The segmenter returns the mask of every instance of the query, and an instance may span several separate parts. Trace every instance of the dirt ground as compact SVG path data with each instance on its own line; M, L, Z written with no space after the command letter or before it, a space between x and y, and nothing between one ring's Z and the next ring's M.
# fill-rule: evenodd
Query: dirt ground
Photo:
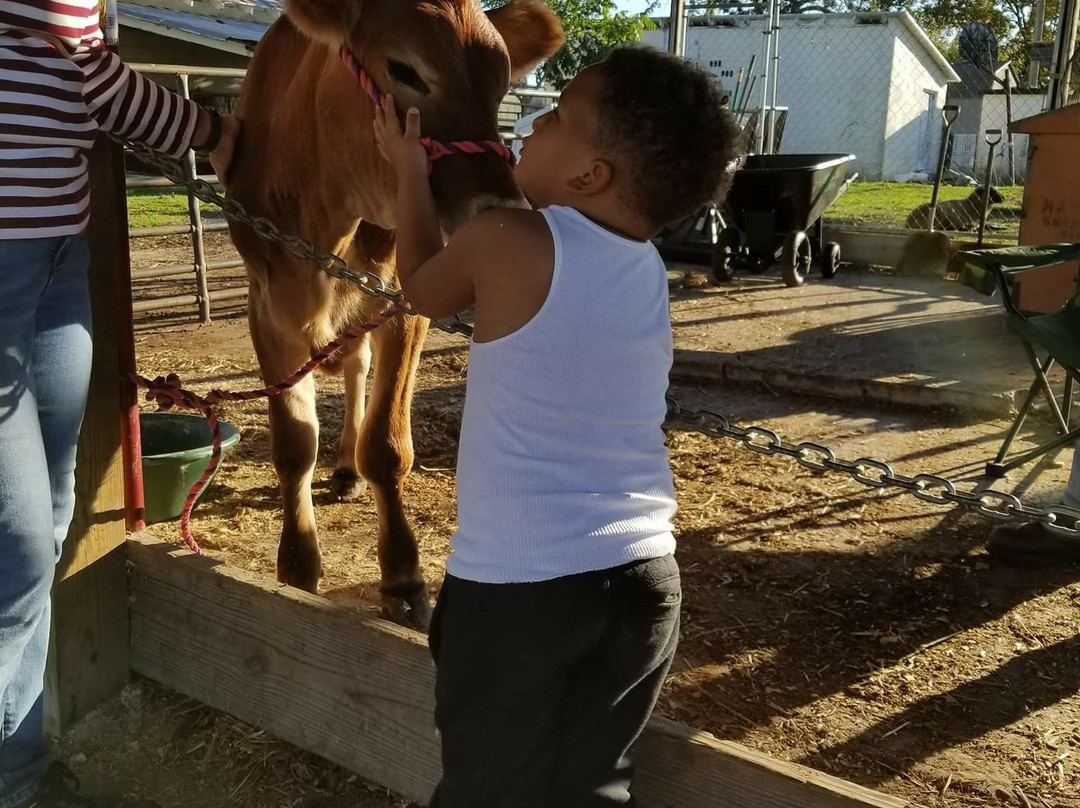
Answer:
M1080 569L1019 570L992 563L981 548L992 523L977 516L927 505L905 494L879 494L838 475L819 476L782 458L760 457L732 443L672 430L669 443L681 509L676 523L686 596L680 651L658 709L665 715L787 760L796 761L930 806L1080 806ZM956 480L984 484L982 465L994 452L1008 423L949 411L893 410L730 388L676 390L683 402L775 428L788 438L821 440L845 457L872 456L890 460L904 473L944 472ZM437 591L454 523L454 467L467 357L463 343L433 337L421 363L414 413L416 466L407 484L407 508L420 543L426 578ZM240 742L251 730L144 685L127 695L162 720L136 741L164 760L202 742L242 759L232 767L250 775L242 790L277 789L282 796L259 803L212 797L232 805L387 805L345 778L349 792L318 792L328 765L282 748L257 735L256 751ZM209 554L260 574L273 575L279 522L276 481L269 461L265 402L221 409L243 434L193 520L197 536ZM760 345L795 344L816 307L828 307L851 286L869 301L875 286L896 287L876 276L853 276L839 287L816 283L794 292L759 282L712 292L685 288L675 294L674 319L694 326L682 340L715 350L756 339ZM339 378L319 379L322 443L315 491L329 598L349 607L375 610L378 584L373 503L331 503L328 486L341 419L342 391ZM176 371L193 388L259 386L243 312L233 308L204 328L180 316L143 317L136 328L140 369L147 375ZM1072 458L1068 450L994 485L1044 504L1060 497ZM238 784L190 761L184 764L218 796ZM165 806L201 804L189 785L155 797ZM127 707L122 698L105 711L122 739ZM687 313L704 305L724 312L706 323ZM160 538L179 540L175 523L150 528ZM195 722L190 738L178 729Z
M118 697L90 714L59 742L56 752L79 778L82 793L105 799L151 800L164 808L406 808L409 803L320 758L273 739L264 732L142 679L128 686Z

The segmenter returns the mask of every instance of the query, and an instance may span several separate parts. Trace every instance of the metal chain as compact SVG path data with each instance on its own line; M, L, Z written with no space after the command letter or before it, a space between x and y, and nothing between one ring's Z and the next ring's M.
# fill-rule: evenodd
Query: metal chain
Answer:
M741 427L715 411L686 409L674 398L668 397L668 419L681 421L710 437L736 440L752 451L765 455L781 455L794 460L807 469L818 472L844 472L864 486L877 489L897 488L913 495L921 501L940 506L959 505L993 518L1005 520L1036 520L1054 532L1080 537L1080 510L1058 505L1043 509L1025 504L1013 494L991 490L965 491L944 476L922 473L910 477L896 473L888 462L862 457L850 462L838 458L830 447L812 441L790 444L773 430L757 425ZM260 238L280 246L294 256L314 263L324 272L332 277L353 283L365 293L385 300L412 314L400 289L388 288L380 277L368 271L355 271L338 255L319 251L308 241L298 236L283 233L267 218L250 214L239 202L224 197L206 180L188 178L179 164L141 145L118 138L110 134L111 138L130 149L143 160L157 167L167 179L186 188L201 201L220 207L227 219L251 227ZM446 321L436 321L432 324L445 332L471 337L474 329L459 317Z
M357 271L352 269L345 260L336 254L319 251L313 244L299 236L284 233L269 219L249 213L242 204L219 193L211 183L196 177L189 179L179 163L140 144L128 141L109 133L109 137L132 151L142 160L155 166L170 181L185 188L200 201L220 207L225 217L231 221L250 227L260 239L279 246L295 257L313 262L318 268L329 276L355 284L363 293L391 302L407 315L414 314L400 289L391 288L376 274L365 270ZM450 320L433 321L433 325L443 331L471 337L473 329L458 316Z
M833 450L822 444L810 441L791 444L771 429L755 425L743 427L733 423L723 415L709 410L695 410L684 407L675 398L668 396L668 421L681 421L706 436L738 441L752 451L765 455L780 455L794 460L804 467L816 472L843 472L864 486L877 489L896 488L911 494L923 502L943 506L959 505L995 519L1010 520L1038 521L1051 531L1072 537L1080 537L1080 510L1061 505L1040 508L1025 504L1014 494L991 490L962 490L952 481L937 474L921 473L910 477L897 473L889 463L863 456L849 462L837 457Z

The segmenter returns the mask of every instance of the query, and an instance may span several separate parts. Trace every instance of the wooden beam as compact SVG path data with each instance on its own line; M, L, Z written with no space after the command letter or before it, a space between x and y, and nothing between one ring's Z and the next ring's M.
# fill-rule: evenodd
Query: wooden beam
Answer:
M864 266L876 266L894 268L898 266L906 243L911 234L925 232L910 229L831 224L825 224L823 237L826 242L833 241L841 245L841 262ZM962 233L950 231L946 233L950 238L954 250L958 249L959 245L973 240L975 234L968 232ZM993 242L1002 237L988 233L987 240Z
M874 806L878 808L904 808L908 802L797 764L785 762L733 742L720 740L712 735L660 717L653 717L634 750L636 769L634 793L642 805L656 808L849 808Z
M440 775L439 747L433 719L434 668L423 635L336 605L323 598L292 589L141 535L127 541L131 573L132 670L264 729L293 744L323 756L410 799L426 802ZM653 719L635 751L639 766L635 789L643 803L658 808L866 808L902 808L908 803L794 764L789 764L662 719Z
M130 311L130 285L126 281L129 264L126 203L122 149L100 136L90 156L90 178L93 203L88 236L91 256L89 280L93 318L94 355L88 403L77 456L75 516L65 543L53 593L52 631L46 693L46 725L49 732L58 735L82 715L120 689L129 674L125 552L124 467L122 453L122 389L120 372L123 346L132 344L124 311Z
M885 405L933 409L950 408L983 413L998 418L1010 417L1015 413L1017 390L1001 390L996 393L988 393L982 390L967 389L955 379L937 379L911 380L862 378L858 376L783 368L745 361L737 354L699 350L675 349L670 379L674 383L701 385L731 385L782 393Z

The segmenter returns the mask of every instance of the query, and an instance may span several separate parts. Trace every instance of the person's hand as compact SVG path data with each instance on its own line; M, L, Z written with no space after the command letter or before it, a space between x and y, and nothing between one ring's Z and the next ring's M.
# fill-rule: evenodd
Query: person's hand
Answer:
M381 106L376 108L374 128L377 143L383 156L391 165L399 177L410 174L426 177L428 168L427 155L420 141L420 112L415 108L408 109L404 132L400 125L393 97L386 95Z
M220 181L224 182L227 177L239 136L242 128L241 119L235 115L229 114L222 116L222 128L221 137L216 147L209 155L210 161Z

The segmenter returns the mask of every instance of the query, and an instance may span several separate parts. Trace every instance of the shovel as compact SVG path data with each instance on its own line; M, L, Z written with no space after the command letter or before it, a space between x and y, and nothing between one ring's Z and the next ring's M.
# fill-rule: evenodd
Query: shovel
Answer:
M979 225L977 244L978 249L982 247L991 200L991 190L993 186L995 157L998 145L1002 142L1003 133L1001 129L988 129L985 134L985 141L989 149L986 174L983 187L985 190Z
M991 195L990 190L993 185L995 161L997 149L1003 138L1002 129L988 129L985 134L984 139L989 149L983 187L986 191L981 208L977 240L974 244L968 243L961 244L956 251L951 254L948 268L950 273L958 274L962 283L972 286L965 278L968 271L963 255L967 250L983 248L985 231L991 202Z
M943 177L948 145L948 135L960 112L960 107L955 105L946 105L942 110L942 128L938 164L932 194L927 233L913 233L905 243L897 269L901 275L925 275L943 278L948 272L951 246L948 235L934 231L940 185Z

